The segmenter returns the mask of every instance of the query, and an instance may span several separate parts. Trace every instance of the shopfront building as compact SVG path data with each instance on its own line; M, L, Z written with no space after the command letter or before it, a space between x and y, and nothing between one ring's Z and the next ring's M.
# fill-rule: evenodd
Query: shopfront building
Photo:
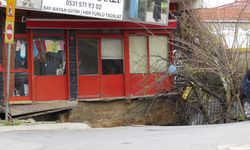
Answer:
M10 71L10 101L16 102L29 101L33 102L40 101L85 99L89 100L105 98L116 98L154 95L162 92L169 91L172 87L172 78L166 75L167 66L172 60L172 39L173 31L176 27L176 21L171 20L168 25L161 25L126 22L88 18L25 10L17 10L15 28L15 43L12 45ZM4 30L1 30L2 33L0 51L0 74L3 80L0 80L0 93L4 99L7 59L7 47L4 43ZM4 29L4 20L5 9L1 7L1 28Z

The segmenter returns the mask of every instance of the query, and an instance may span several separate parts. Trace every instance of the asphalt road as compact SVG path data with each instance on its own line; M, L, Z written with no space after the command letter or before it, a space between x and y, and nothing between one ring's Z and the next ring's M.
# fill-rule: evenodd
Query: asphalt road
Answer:
M143 126L121 127L117 128L99 129L69 130L37 131L22 131L6 132L0 133L0 150L244 150L250 150L250 139L250 122L245 122L241 123L238 123L222 125L200 126L182 127L165 127Z

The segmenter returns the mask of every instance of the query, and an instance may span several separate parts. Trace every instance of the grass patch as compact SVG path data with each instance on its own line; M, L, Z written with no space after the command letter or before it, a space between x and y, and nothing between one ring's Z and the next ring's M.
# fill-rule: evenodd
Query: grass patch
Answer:
M23 124L24 122L20 120L12 120L8 121L3 121L2 124L4 126L18 126Z

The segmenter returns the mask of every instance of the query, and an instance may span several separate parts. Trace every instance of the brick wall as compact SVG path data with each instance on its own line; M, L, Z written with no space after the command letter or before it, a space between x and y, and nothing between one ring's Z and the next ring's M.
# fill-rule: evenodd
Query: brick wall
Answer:
M246 3L235 3L233 4L228 6L213 8L209 8L199 9L195 10L195 11L201 19L202 20L238 20L238 19L240 15L240 20L250 21L250 5L246 5Z

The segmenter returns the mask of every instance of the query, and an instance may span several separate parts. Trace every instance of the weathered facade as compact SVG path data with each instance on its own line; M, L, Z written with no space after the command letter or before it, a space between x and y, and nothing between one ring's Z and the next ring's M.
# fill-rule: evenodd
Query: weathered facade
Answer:
M16 12L15 33L15 41L12 46L10 70L10 103L25 103L45 101L64 100L63 101L84 99L88 101L102 99L127 98L149 96L168 91L172 88L172 78L165 74L167 66L172 61L172 55L173 47L171 43L173 31L178 23L174 20L170 20L168 24L163 24L159 25L98 19L60 14L43 12L17 8ZM4 41L5 7L1 7L1 34L0 43L0 93L1 99L5 98L6 89L5 87L7 60L7 47ZM170 4L171 11L175 11L177 4Z

